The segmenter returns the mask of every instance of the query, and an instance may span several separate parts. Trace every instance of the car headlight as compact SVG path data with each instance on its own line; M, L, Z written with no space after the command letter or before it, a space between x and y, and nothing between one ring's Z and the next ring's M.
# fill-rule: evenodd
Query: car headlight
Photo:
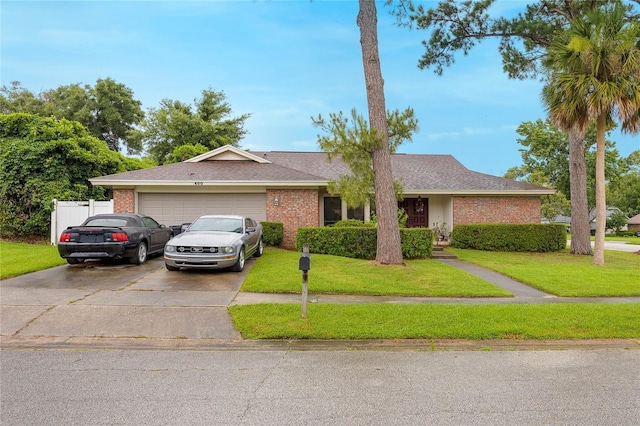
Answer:
M229 254L234 252L234 248L229 246L225 247L220 247L220 252L224 254Z
M165 245L164 251L167 252L174 252L176 251L176 247L172 245Z

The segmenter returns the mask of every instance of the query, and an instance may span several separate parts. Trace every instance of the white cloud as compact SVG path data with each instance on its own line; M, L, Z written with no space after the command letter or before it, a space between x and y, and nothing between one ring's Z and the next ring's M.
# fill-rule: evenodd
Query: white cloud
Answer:
M448 131L446 132L426 133L425 136L427 140L445 140L458 139L473 136L483 135L502 134L514 131L518 127L513 125L502 125L504 126L492 127L465 127L459 130Z

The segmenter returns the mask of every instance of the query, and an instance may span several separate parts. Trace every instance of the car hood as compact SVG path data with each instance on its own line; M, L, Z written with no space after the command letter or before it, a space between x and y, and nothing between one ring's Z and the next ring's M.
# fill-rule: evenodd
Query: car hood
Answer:
M195 245L200 246L230 246L241 239L242 234L230 232L212 231L186 231L171 239L167 244L170 245L176 245L191 246Z

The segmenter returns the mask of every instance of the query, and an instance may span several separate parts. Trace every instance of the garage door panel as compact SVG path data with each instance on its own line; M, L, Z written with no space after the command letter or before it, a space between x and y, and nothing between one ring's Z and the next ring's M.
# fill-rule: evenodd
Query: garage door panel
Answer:
M166 225L177 225L182 223L191 222L198 217L207 214L239 214L249 216L259 221L266 221L266 194L262 193L242 194L180 194L158 193L138 193L138 209L140 213L148 215Z

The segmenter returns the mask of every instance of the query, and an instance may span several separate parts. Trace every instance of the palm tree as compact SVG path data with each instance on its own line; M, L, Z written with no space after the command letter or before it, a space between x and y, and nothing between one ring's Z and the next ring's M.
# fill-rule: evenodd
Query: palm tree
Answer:
M604 265L604 239L606 220L605 165L605 132L608 126L613 126L615 117L620 120L622 131L636 134L640 129L640 22L631 22L625 18L626 7L619 1L611 6L593 10L583 17L574 20L569 30L558 38L549 49L545 63L550 72L549 83L542 92L551 120L564 130L585 129L591 120L597 124L596 143L596 237L594 251L594 265Z

